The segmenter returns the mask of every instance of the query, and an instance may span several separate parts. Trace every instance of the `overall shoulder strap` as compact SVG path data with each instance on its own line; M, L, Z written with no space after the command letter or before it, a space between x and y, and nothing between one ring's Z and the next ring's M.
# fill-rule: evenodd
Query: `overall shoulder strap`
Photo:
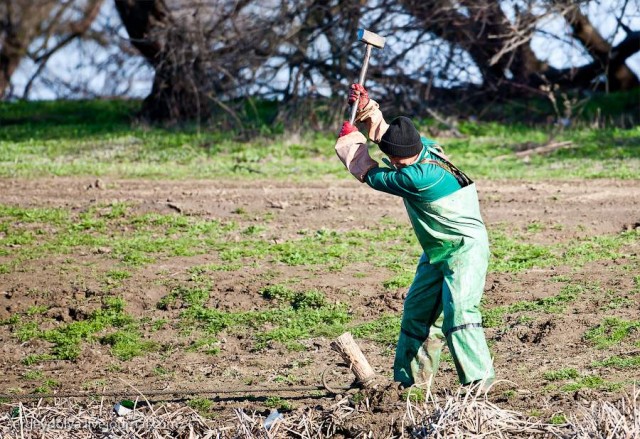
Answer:
M450 161L440 145L435 144L428 147L428 151L438 158L438 160L424 159L420 163L430 163L439 166L454 176L460 185L462 187L466 187L474 182L464 173L460 170L452 163Z

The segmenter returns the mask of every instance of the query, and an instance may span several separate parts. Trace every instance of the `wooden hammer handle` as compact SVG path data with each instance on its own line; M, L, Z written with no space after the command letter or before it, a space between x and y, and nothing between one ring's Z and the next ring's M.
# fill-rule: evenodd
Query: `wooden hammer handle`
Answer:
M371 54L372 45L366 43L366 50L364 60L361 69L359 78L358 83L364 86L365 79ZM351 115L349 120L350 124L354 124L358 108L359 98L353 103L351 110Z

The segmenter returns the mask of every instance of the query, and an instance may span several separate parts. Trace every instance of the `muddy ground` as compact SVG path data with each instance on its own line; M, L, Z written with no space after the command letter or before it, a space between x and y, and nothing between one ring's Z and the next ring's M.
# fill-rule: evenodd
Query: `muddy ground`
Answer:
M623 258L591 262L582 267L554 266L509 274L489 274L484 292L487 308L556 295L563 285L551 279L563 276L579 283L595 282L600 288L586 293L562 314L540 313L525 321L507 316L505 326L487 329L498 378L510 381L499 384L491 399L502 406L548 418L555 413L569 410L573 401L593 397L614 398L639 378L639 369L598 368L597 372L607 381L625 383L617 390L592 389L564 392L549 387L543 376L546 371L573 368L585 375L595 373L591 363L615 355L629 355L620 345L598 350L584 340L585 331L599 324L606 315L637 321L640 308L640 294L634 294L634 279L640 275L637 257L640 245L637 241ZM409 227L401 201L352 181L327 180L309 183L255 181L165 181L70 178L51 178L34 180L0 179L0 204L27 207L59 207L80 212L100 203L126 202L137 212L152 212L236 221L244 228L268 213L273 217L267 228L274 242L295 236L301 229L348 231L391 218ZM292 351L277 345L253 353L244 335L235 333L221 336L220 352L213 356L181 349L186 343L172 326L145 336L173 348L118 363L103 345L85 343L78 361L47 361L28 366L21 361L28 355L46 352L46 341L19 342L9 325L0 326L0 393L15 391L30 392L38 384L25 379L26 371L36 369L57 382L56 391L123 388L123 379L142 390L176 388L230 388L257 385L283 387L282 377L290 377L299 387L320 384L319 372L342 361L329 347L331 339L319 338L304 341L305 351ZM640 226L640 181L478 181L482 212L488 228L499 227L517 236L534 222L541 224L543 232L527 235L528 242L552 245L591 236L611 235ZM215 289L211 305L224 310L253 310L263 306L258 292L267 284L297 277L299 286L319 289L332 301L348 302L358 322L401 311L403 290L387 291L381 283L391 275L362 262L333 273L312 267L263 262L237 271L213 273ZM94 276L117 263L99 252L82 250L78 253L28 261L17 271L0 275L0 319L6 319L35 305L45 305L54 325L82 318L83 311L95 306L102 291ZM125 298L128 312L139 318L176 319L180 310L160 310L155 305L169 292L166 278L186 279L188 267L219 261L216 253L198 256L162 258L137 270L112 293ZM376 371L389 375L393 359L391 348L365 340L358 341ZM282 395L296 407L327 407L335 399L307 393ZM443 363L436 381L435 394L458 388L453 364ZM218 398L211 412L222 415L234 407L265 410L261 402ZM626 299L627 306L607 310L603 291ZM78 262L73 270L61 270L61 263L70 258ZM386 415L382 412L377 420L383 424ZM352 275L367 271L367 277Z

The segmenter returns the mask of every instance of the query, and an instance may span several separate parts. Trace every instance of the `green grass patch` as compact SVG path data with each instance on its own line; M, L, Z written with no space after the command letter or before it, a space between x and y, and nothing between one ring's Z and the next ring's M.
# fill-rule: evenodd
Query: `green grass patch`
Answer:
M31 354L27 356L22 360L22 364L26 366L31 366L39 363L44 361L56 359L51 355L49 354Z
M210 272L229 271L237 271L241 269L243 265L239 263L230 263L226 264L213 264L199 265L190 267L187 271L193 276L196 276L192 279L198 281L199 277Z
M623 385L616 383L612 383L605 381L602 377L595 375L588 375L582 377L578 379L574 382L566 384L560 387L560 390L564 392L574 392L583 389L591 389L609 391L616 391L620 389Z
M210 292L208 288L203 286L190 287L182 286L178 286L172 290L169 294L162 298L157 305L157 309L166 310L170 308L182 308L194 306L203 306L209 298Z
M394 290L400 288L406 288L410 286L415 276L413 272L405 272L383 282L384 288L388 290Z
M43 378L43 372L39 370L27 370L23 375L24 378L28 380L39 380Z
M570 368L561 369L556 371L552 371L544 372L543 375L544 378L549 381L555 381L573 379L578 378L580 375L576 369Z
M384 344L396 344L400 330L401 315L383 315L377 319L369 322L359 324L349 329L354 337L367 339Z
M545 226L539 222L537 221L533 221L526 225L526 231L530 233L538 233L545 230Z
M46 394L51 393L54 388L59 386L59 384L56 380L50 379L44 379L40 386L36 387L33 391L33 393L41 393Z
M592 367L611 367L617 369L640 369L640 355L631 355L629 356L613 356L606 359L602 361L597 361L592 363Z
M607 311L622 308L630 308L634 306L635 302L629 298L623 297L614 297L604 306L600 307L600 310ZM608 296L612 296L612 294L608 294Z
M201 397L190 399L187 403L188 406L197 412L202 416L207 417L210 413L213 407L213 400Z
M537 266L546 266L550 265L557 260L550 247L534 244L524 243L519 240L510 237L498 231L493 232L490 230L492 257L490 260L490 270L496 272L517 272Z
M0 265L0 272L9 272L22 266L24 262L48 255L69 254L83 250L118 260L123 268L109 270L106 275L107 284L114 286L126 278L127 267L141 266L163 258L183 257L216 252L222 263L193 267L189 271L195 281L210 271L242 269L243 260L255 263L260 260L294 266L321 266L331 271L341 269L349 264L371 260L376 267L383 267L396 274L383 283L386 289L405 288L412 282L414 265L421 251L410 226L392 223L367 229L345 232L323 229L312 232L307 231L296 237L274 244L270 239L253 236L249 239L237 239L245 236L236 223L201 219L179 215L138 214L128 205L120 202L93 207L85 212L76 213L59 210L26 209L0 205L5 216L1 224L7 232L0 234L0 250L12 255L13 259ZM608 259L624 255L623 248L639 240L640 232L635 230L615 235L596 237L549 246L544 246L523 242L521 237L509 236L497 227L490 231L492 255L489 270L496 272L516 272L531 268L565 264L578 265L595 260ZM16 218L29 218L29 222L16 222ZM21 242L18 248L14 248L16 242Z
M128 205L121 203L113 203L94 207L78 214L61 210L22 208L0 205L0 231L5 230L5 238L0 232L0 252L9 253L5 248L12 248L13 261L3 264L2 271L9 272L19 266L21 261L40 258L45 255L70 254L80 249L93 252L103 253L108 257L114 258L129 266L140 266L153 261L158 257L188 256L205 253L212 250L214 246L224 242L225 237L236 228L236 224L210 220L204 220L178 215L134 214ZM126 270L113 269L105 274L107 282L121 281L127 278Z
M582 266L589 262L619 258L625 254L623 249L637 242L640 237L640 231L636 230L627 231L612 235L594 236L553 245L542 245L527 243L525 237L510 236L498 227L489 228L492 256L490 260L489 271L494 272L508 272L513 273L536 267L541 268L560 265Z
M472 176L481 176L485 178L497 178L552 179L579 178L636 178L639 169L637 145L640 131L637 127L625 130L614 128L593 130L586 127L566 130L553 140L568 140L574 143L574 148L557 151L549 155L533 155L527 162L510 155L522 145L531 142L542 144L548 142L549 134L548 130L513 125L487 124L473 124L474 128L469 131L473 135L464 139L448 139L443 142L446 151L453 159L456 165ZM486 160L480 160L478 154L482 152L489 153ZM498 155L507 156L504 160L490 160Z
M155 332L159 331L163 329L169 324L168 320L162 318L152 322L150 327L151 331Z
M178 287L159 302L158 308L163 309L174 308L183 309L179 325L184 329L198 328L209 334L199 338L189 346L189 350L215 354L219 352L219 343L216 335L222 332L250 334L253 341L253 349L260 350L267 348L273 342L281 343L290 350L300 350L305 348L300 341L314 337L335 337L348 330L357 337L388 345L395 345L400 327L400 316L387 315L370 322L355 325L351 324L352 316L343 303L331 304L321 292L316 290L297 291L280 284L265 286L260 292L261 296L271 303L271 308L258 311L223 311L206 307L208 292L200 287Z
M120 281L125 280L131 277L132 275L129 271L123 270L114 269L106 272L105 277L111 280L118 281Z
M183 329L200 328L210 335L203 337L192 343L189 349L215 354L219 349L216 335L222 332L251 334L254 349L259 350L264 349L274 342L281 343L291 350L299 350L304 348L300 341L314 337L334 337L350 329L355 336L386 344L395 344L399 330L400 316L384 316L374 321L356 325L350 325L352 318L345 304L330 304L322 292L315 290L297 291L281 284L267 285L260 291L260 295L272 305L268 309L257 311L223 311L205 306L209 296L208 290L198 287L177 287L159 302L158 308L163 309L176 308L185 310L181 313L180 325Z
M3 221L8 218L12 222L37 223L43 223L55 225L59 225L66 224L69 220L69 213L65 209L55 208L25 208L14 206L4 205L0 205L0 217Z
M421 404L425 402L427 398L427 394L425 390L421 388L417 387L411 387L402 391L401 397L406 401L416 404Z
M99 338L99 341L103 344L111 346L111 353L118 359L125 361L152 351L157 350L158 346L155 342L142 340L142 336L138 331L131 328L127 328Z
M318 336L334 336L339 335L350 318L345 305L341 304L328 304L325 297L320 292L313 290L309 291L295 292L280 286L273 286L264 288L262 296L270 300L277 300L279 307L260 311L228 312L204 307L202 302L198 303L185 301L187 308L181 315L181 326L186 327L196 325L213 335L225 330L233 330L250 329L253 336L255 349L264 349L272 342L279 342L294 350L301 349L300 340Z
M292 403L281 397L277 396L268 396L265 401L265 406L272 409L276 409L282 412L291 411L293 407Z
M596 348L601 349L607 348L613 345L626 342L629 343L634 341L637 345L640 338L640 321L629 321L614 317L607 317L599 325L586 331L584 338L594 344Z
M140 354L151 347L140 341L136 323L133 318L124 312L125 302L119 298L105 298L101 308L96 310L85 320L73 322L59 326L53 329L41 330L37 320L23 321L20 317L12 321L14 335L21 341L27 341L33 339L42 339L53 344L50 354L31 355L23 360L24 365L30 365L46 359L69 360L76 360L81 353L81 343L95 341L95 334L111 328L117 328L121 329L110 336L106 336L101 339L112 346L114 355L123 359L128 359Z
M322 265L331 270L339 270L347 264L367 260L378 252L377 247L393 245L385 254L388 258L397 262L406 252L405 242L418 247L408 227L392 227L370 230L353 231L345 233L323 229L275 244L270 239L253 236L249 239L238 241L237 223L212 220L201 220L180 215L137 214L127 205L120 202L98 206L78 214L58 211L45 212L35 209L21 209L4 206L4 212L8 217L3 228L11 231L0 243L0 250L13 247L19 241L21 248L10 252L16 258L10 263L4 263L2 271L9 272L22 261L53 254L70 254L82 249L117 259L126 266L139 266L153 262L159 258L182 257L208 253L217 253L223 263L191 268L190 272L196 277L210 271L224 270L228 271L242 268L241 260L246 259L254 261L262 259L292 266ZM33 226L15 222L15 218L27 217L44 231L40 235L33 233ZM123 269L109 271L106 275L107 280L122 281L126 276ZM404 266L391 267L405 271ZM238 236L247 236L241 231Z
M391 260L398 261L399 257L407 252L407 246L403 245L396 248L389 248L390 241L397 244L399 238L403 241L417 247L417 243L412 236L410 227L405 227L401 230L393 228L376 230L359 230L342 233L332 230L323 229L310 233L305 233L299 238L277 243L267 240L254 239L229 242L219 242L214 247L223 261L236 261L244 258L253 260L262 259L291 266L304 266L315 265L324 266L331 271L342 269L347 264L369 260L380 253L379 247L385 246L385 256ZM415 258L411 258L410 264L415 264ZM402 265L401 269L406 271L406 266Z
M274 285L269 285L262 289L261 294L264 299L274 301L279 301L284 302L292 300L295 294L295 291L283 285L278 284Z
M568 247L563 255L563 261L575 261L581 265L585 263L600 260L609 260L621 257L622 255L619 251L623 246L632 244L640 239L640 231L636 230L631 230L616 235L594 236L578 242L575 245Z
M274 378L274 382L279 383L281 383L291 385L296 385L300 384L301 380L299 378L292 374L289 374L285 375L278 375Z
M311 309L320 309L324 308L328 306L327 301L323 293L314 289L309 291L297 292L291 300L291 305L294 310Z
M184 179L191 178L254 178L316 180L318 175L352 178L332 152L338 127L325 133L310 131L299 136L292 136L266 122L255 132L260 134L247 141L234 139L233 133L204 127L186 126L176 129L138 126L130 122L140 101L97 100L93 101L0 102L0 120L4 121L0 141L0 175L5 177L67 175ZM640 137L639 129L600 128L596 130L581 126L559 132L553 127L533 127L520 124L503 124L492 122L462 122L459 128L466 136L459 139L439 139L458 166L476 178L562 179L571 178L636 178L640 169L640 159L636 146ZM575 148L557 151L547 156L533 156L527 163L512 154L527 142L546 143L552 135L556 141L573 141ZM262 103L261 120L272 120L266 114L274 110L274 104ZM380 158L379 150L372 148L373 157ZM502 155L508 156L506 160L493 160ZM627 101L629 96L620 96L619 101Z
M186 350L197 352L201 352L210 355L217 355L220 351L219 341L217 338L210 336L206 336L200 338L192 343Z
M556 314L564 312L567 305L575 301L588 288L594 287L586 287L579 285L570 284L563 287L557 295L543 298L531 301L520 301L513 304L484 309L482 311L484 327L496 327L502 325L504 321L504 316L521 312L534 312L538 313L542 312Z
M45 305L35 305L30 307L29 307L26 312L27 317L28 316L32 316L36 315L43 314L49 309L49 307Z

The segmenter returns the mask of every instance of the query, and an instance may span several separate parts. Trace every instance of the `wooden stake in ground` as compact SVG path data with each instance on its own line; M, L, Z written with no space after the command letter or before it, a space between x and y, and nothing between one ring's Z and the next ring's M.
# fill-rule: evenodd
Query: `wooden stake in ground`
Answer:
M365 384L371 381L375 377L375 373L364 355L350 333L346 332L331 343L331 348L338 352L347 363L352 371L355 375L358 382L362 384Z

